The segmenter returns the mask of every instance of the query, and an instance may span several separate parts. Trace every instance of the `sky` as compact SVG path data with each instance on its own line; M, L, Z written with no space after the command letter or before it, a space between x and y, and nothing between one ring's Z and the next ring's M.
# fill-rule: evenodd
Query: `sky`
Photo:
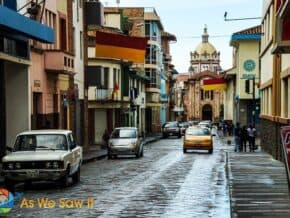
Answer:
M259 25L261 21L260 19L254 19L234 21L224 21L224 15L227 11L227 19L248 18L261 17L262 11L262 0L183 0L179 1L167 0L120 0L119 7L153 7L159 16L163 25L165 31L175 35L177 38L177 42L170 45L170 50L172 57L172 64L175 65L175 69L180 73L187 73L188 69L190 66L190 52L195 50L198 44L201 43L201 37L205 25L208 27L209 42L214 45L217 50L221 53L221 66L224 71L232 67L232 48L230 45L231 34L253 26ZM100 0L104 6L113 7L117 7L117 0Z

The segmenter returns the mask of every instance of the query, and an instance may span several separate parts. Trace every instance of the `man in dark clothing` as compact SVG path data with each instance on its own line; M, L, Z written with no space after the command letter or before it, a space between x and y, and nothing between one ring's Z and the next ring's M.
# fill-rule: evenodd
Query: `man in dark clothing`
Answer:
M236 123L236 127L234 128L235 144L235 151L236 153L239 149L240 151L241 136L241 128L239 123Z
M248 136L247 127L245 125L242 127L241 134L241 143L242 151L246 152L247 150L246 146L247 147Z

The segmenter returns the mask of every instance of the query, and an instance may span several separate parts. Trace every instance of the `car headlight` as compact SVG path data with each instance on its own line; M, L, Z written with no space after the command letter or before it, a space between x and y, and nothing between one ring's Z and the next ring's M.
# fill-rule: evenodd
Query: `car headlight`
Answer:
M53 168L55 169L59 168L59 163L55 161L52 163Z
M15 166L16 169L21 169L21 164L20 163L16 163Z
M45 167L47 168L51 168L52 165L51 162L46 162Z
M14 164L12 163L8 163L7 167L9 168L7 169L14 169Z

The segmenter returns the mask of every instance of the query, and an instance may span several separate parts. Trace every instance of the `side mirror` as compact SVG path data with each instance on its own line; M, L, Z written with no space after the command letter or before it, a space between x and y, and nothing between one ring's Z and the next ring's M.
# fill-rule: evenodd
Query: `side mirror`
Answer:
M6 149L7 151L12 152L13 152L13 148L7 146Z

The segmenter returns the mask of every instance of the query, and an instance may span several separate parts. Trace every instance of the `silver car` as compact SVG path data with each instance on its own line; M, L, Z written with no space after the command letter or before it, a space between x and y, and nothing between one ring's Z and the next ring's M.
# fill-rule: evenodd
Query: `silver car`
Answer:
M143 156L143 137L139 133L137 128L133 127L122 127L118 128L115 128L112 133L109 140L108 147L108 159L110 159L114 156L115 157L117 157L117 155L134 155L138 158Z

